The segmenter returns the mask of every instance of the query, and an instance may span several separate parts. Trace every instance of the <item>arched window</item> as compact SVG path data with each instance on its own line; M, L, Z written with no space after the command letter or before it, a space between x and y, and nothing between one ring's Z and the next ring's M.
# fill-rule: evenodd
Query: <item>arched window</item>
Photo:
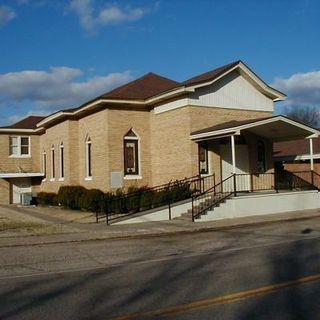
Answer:
M63 142L61 142L60 147L60 179L64 179L64 147Z
M54 180L55 178L55 148L53 144L51 147L51 180Z
M124 172L125 176L135 175L139 175L140 173L139 158L139 138L133 130L134 129L130 129L126 134L124 137Z
M90 138L91 137L87 137L86 142L86 179L91 179L92 177L92 142Z
M258 173L265 173L266 171L266 158L265 145L263 141L259 140L258 139L257 146L257 161Z
M46 165L47 167L46 161L47 163L46 151L44 150L42 154L42 172L44 175L44 180L46 177L46 173L47 175L46 170Z

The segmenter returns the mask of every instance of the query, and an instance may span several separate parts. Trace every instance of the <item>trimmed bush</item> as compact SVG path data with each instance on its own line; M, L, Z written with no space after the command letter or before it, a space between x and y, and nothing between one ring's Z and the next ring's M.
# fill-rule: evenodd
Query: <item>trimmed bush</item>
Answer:
M104 200L104 194L101 190L97 189L90 189L84 191L83 196L81 201L81 205L82 209L93 212L97 212L101 210Z
M62 186L59 188L58 195L58 201L63 207L68 208L74 210L78 210L82 208L82 199L87 189L81 186Z
M155 191L151 190L146 190L141 194L140 203L140 207L141 211L143 210L147 210L153 208L154 204L154 196L156 193Z
M58 205L57 195L56 193L40 192L37 194L37 198L36 200L38 205L47 205L45 206L51 205L55 206Z

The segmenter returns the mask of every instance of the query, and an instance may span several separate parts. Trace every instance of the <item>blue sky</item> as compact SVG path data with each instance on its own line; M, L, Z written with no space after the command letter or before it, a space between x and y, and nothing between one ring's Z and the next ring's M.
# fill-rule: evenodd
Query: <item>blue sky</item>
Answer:
M0 125L8 124L30 114L48 114L58 109L76 106L102 93L151 71L176 80L180 81L239 59L245 62L268 83L288 94L288 100L278 108L276 112L295 106L320 106L320 0L270 0L266 1L236 0L197 0L121 1L81 0L0 0Z

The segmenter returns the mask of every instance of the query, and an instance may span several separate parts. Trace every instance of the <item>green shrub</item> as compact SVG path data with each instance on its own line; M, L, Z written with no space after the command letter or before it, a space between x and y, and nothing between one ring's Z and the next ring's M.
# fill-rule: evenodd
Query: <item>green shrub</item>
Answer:
M62 206L73 210L77 210L82 208L82 199L87 189L81 186L63 186L59 188L58 195L58 201Z
M37 195L37 200L36 198L37 204L42 205L56 205L58 204L57 195L56 193L40 192Z
M146 190L141 194L140 203L140 207L141 211L150 209L154 207L154 196L156 192L152 190Z
M101 190L97 189L90 189L84 191L81 201L81 208L87 210L87 211L96 212L100 211L104 200L104 194Z
M169 188L165 188L167 189L161 189L163 190L154 192L153 197L153 207L158 207L164 205L168 203L168 199L170 194Z
M170 189L170 201L172 202L176 202L190 198L192 194L192 192L190 189L190 185L187 183L181 183L175 182Z

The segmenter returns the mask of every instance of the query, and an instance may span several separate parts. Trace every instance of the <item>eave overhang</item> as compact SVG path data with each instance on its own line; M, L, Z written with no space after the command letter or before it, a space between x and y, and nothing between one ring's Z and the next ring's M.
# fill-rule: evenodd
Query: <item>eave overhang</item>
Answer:
M234 135L239 135L245 131L247 131L262 137L272 140L273 142L315 138L320 137L320 131L316 129L301 123L282 116L274 116L266 119L255 121L245 124L232 126L218 130L210 129L210 128L197 131L191 133L190 138L191 140L198 141L214 139Z

